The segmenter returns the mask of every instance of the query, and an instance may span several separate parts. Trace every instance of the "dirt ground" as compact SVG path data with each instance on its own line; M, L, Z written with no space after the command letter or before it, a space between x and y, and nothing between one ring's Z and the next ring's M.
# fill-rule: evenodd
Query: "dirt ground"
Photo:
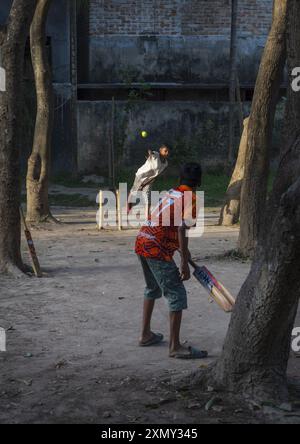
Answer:
M209 351L209 359L202 361L181 361L168 358L168 310L164 300L160 300L155 308L153 330L164 333L166 341L162 345L150 348L141 348L137 346L140 331L144 281L133 249L136 231L98 231L95 225L95 212L91 209L56 209L53 213L65 223L58 225L48 225L40 229L33 229L33 234L41 263L46 275L43 279L25 277L21 279L0 278L1 309L0 327L7 329L7 352L0 353L1 372L0 391L0 423L171 423L193 423L300 422L300 389L296 378L300 378L300 360L291 352L289 375L293 383L292 400L297 401L292 412L280 411L270 407L261 410L241 408L232 401L220 402L208 412L204 406L212 397L212 392L202 394L181 390L168 382L211 363L220 353L230 318L208 299L207 295L193 278L188 282L189 310L184 313L182 332L182 338L192 344ZM218 210L206 213L206 227L204 237L191 241L191 251L199 263L205 263L233 293L237 294L249 271L250 264L239 260L220 258L226 251L235 248L238 234L237 229L225 229L215 226ZM23 245L24 256L29 260L25 243ZM300 327L300 313L296 323Z

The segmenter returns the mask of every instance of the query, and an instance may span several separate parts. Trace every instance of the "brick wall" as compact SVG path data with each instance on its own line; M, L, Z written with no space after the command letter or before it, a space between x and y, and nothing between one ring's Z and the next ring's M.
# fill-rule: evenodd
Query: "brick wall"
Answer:
M159 35L180 36L207 35L228 36L230 32L230 20L231 0L90 0L90 32L91 36L114 35ZM239 35L249 35L259 36L267 34L271 21L273 0L239 0Z

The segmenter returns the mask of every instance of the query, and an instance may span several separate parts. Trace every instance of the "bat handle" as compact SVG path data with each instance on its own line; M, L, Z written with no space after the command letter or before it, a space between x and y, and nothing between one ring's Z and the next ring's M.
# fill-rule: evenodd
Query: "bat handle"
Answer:
M26 226L26 222L23 210L21 206L19 207L21 208L19 208L21 220L23 224L25 229L27 228Z
M199 268L198 267L196 263L191 259L189 259L189 264L195 269Z

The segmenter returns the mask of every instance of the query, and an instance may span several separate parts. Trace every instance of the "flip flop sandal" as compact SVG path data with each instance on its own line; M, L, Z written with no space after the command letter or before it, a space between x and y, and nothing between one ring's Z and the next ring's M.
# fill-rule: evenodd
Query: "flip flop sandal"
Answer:
M140 342L138 346L145 347L156 345L162 342L164 338L164 337L162 334L158 333L153 333L152 338L145 342Z
M204 359L208 357L208 352L199 350L197 348L189 346L185 351L180 352L180 351L172 353L170 355L171 358L182 359Z

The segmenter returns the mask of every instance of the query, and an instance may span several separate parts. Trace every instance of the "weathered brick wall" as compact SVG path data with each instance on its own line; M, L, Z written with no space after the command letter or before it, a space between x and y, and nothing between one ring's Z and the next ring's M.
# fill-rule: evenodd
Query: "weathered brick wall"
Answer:
M90 0L90 32L91 36L112 35L184 35L188 36L199 35L230 35L230 20L231 0ZM266 35L271 22L273 0L240 0L239 5L239 35L250 34L255 36Z

